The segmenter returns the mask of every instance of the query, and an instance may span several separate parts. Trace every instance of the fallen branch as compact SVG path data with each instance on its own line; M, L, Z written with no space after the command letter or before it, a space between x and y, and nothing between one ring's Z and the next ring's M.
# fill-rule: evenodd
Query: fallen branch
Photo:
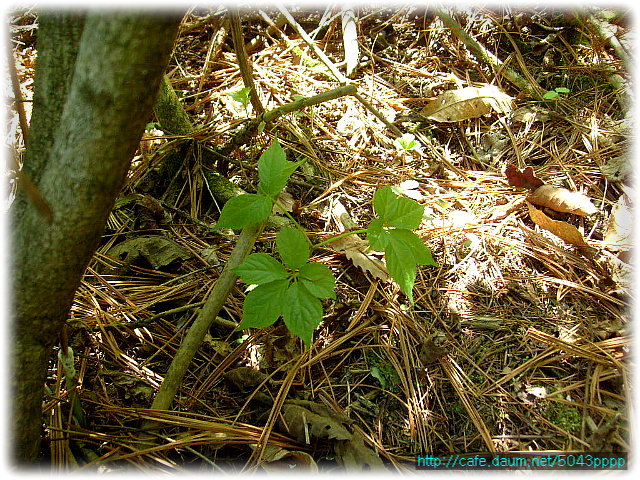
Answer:
M629 54L620 42L615 34L615 27L603 20L596 18L592 13L587 13L585 19L588 26L597 32L598 36L605 42L609 43L618 57L619 57L627 72L633 71L633 63ZM607 71L608 75L607 80L616 90L616 95L626 117L628 115L633 106L633 97L630 86L626 83L622 76L618 74L614 66L605 64L600 66Z
M496 71L521 90L537 98L541 98L545 92L539 88L536 89L537 84L528 80L507 66L497 57L486 49L478 42L466 32L462 28L449 14L442 10L438 10L437 15L445 25L448 28L475 54L483 61L494 67Z
M237 135L229 144L222 149L219 153L226 156L238 146L246 143L261 129L266 125L273 122L283 115L301 110L307 107L311 106L348 95L354 95L357 91L355 86L351 85L346 85L314 96L300 99L286 104L264 113L251 120L246 126L244 130Z
M291 26L309 46L330 71L334 78L344 85L348 84L349 80L337 69L333 63L316 44L309 36L306 32L291 15L287 10L286 7L279 2L276 2L276 6L285 17Z
M264 108L257 93L246 51L242 31L239 11L237 6L232 6L230 10L231 30L235 53L242 76L244 85L250 88L249 93L251 103L255 111L260 114L264 112Z
M356 95L356 87L352 85L347 85L314 96L312 97L302 98L293 102L283 105L263 114L254 121L269 123L274 121L281 116L290 113L301 110L305 108L348 95Z

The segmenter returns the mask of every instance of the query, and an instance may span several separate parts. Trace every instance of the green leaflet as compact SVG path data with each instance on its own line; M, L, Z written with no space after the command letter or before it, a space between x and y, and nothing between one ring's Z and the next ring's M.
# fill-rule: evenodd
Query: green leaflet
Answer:
M430 251L422 242L419 237L409 230L397 229L388 231L389 237L389 241L385 253L387 269L392 278L397 282L401 289L407 296L411 304L413 304L412 290L414 285L418 264L426 264L437 265L433 259Z
M388 231L384 227L384 223L381 218L377 218L372 220L367 230L367 239L369 242L371 249L375 251L384 251L388 244Z
M284 264L288 267L293 270L299 269L306 263L309 258L310 252L310 246L306 236L303 232L296 228L290 227L283 227L278 233L276 237L276 244L279 252Z
M286 160L286 155L276 137L270 147L266 149L259 160L258 171L260 180L258 192L262 194L273 198L279 194L286 184L290 176L304 161L294 163Z
M237 91L227 92L227 95L235 101L242 104L246 108L249 101L249 95L251 88L249 87L245 87Z
M412 229L416 228L420 225L425 208L413 200L405 197L399 197L394 194L391 186L387 186L375 192L373 201L374 209L386 226L400 228Z
M399 243L407 246L411 253L416 264L438 266L438 265L433 258L430 250L416 234L408 230L401 229L389 230L389 233L394 239L393 243Z
M242 264L234 268L232 271L241 277L244 282L248 284L252 284L261 285L276 280L282 280L287 278L288 273L284 266L273 257L265 253L255 253L248 256Z
M262 195L252 194L245 194L232 198L225 203L220 218L213 228L214 231L222 228L241 229L250 224L259 223L268 218L272 208L272 202L269 198Z
M322 304L306 287L299 282L294 282L289 287L284 295L282 308L284 321L290 331L302 339L307 346L311 345L313 332L322 320Z
M283 296L286 291L288 284L288 280L276 280L256 287L247 294L244 305L242 321L238 327L238 330L251 327L262 328L269 326L275 322L282 314Z
M299 274L299 278L303 285L315 296L319 298L336 298L335 291L335 279L331 271L326 265L319 263L307 263L300 268Z

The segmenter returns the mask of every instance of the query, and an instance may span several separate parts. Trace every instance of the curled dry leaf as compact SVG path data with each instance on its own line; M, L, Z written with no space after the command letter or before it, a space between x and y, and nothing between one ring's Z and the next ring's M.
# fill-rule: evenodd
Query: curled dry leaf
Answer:
M318 474L318 467L312 456L305 452L299 451L291 451L272 445L266 445L262 459L261 467L268 473L273 474L281 474L295 469L298 474L303 473L314 474ZM257 446L251 445L251 447L254 451Z
M295 200L291 194L287 192L281 192L276 198L278 202L286 211L291 212L293 211L295 204ZM276 215L283 215L284 211L275 203L273 207L272 213Z
M487 85L480 87L468 87L444 92L435 100L426 105L420 113L423 117L440 122L456 122L472 118L477 118L489 113L492 109L499 113L509 113L513 106L513 98L503 92L498 88L492 85Z
M428 338L423 340L419 354L419 359L425 367L430 364L438 361L442 357L446 356L447 352L444 348L435 344L433 340Z
M155 230L160 229L164 219L164 209L158 200L147 194L135 204L135 209L138 219L138 228L141 230Z
M337 441L334 447L336 455L336 459L345 469L349 473L359 473L377 471L384 471L384 463L379 457L376 451L365 445L362 436L355 433L351 440Z
M532 166L527 167L521 172L515 165L511 164L506 167L505 175L509 184L510 185L517 188L526 188L531 190L535 190L545 184L544 182L535 176Z
M630 250L633 242L632 238L634 222L633 213L625 194L621 196L613 207L608 220L604 237L604 241L608 244L608 248L612 250Z
M107 256L121 261L122 265L118 267L112 268L106 266L98 268L100 273L115 274L122 275L129 271L131 266L143 265L143 259L151 265L153 269L157 270L168 271L175 270L182 262L191 258L191 253L179 244L170 239L160 235L144 235L128 239L120 243L109 249L106 253Z
M579 247L583 247L588 246L579 230L575 226L563 221L551 220L543 211L536 209L532 204L528 203L530 217L535 224L559 237L566 242Z
M264 373L249 367L240 367L233 369L223 375L224 378L232 383L238 390L251 390L259 385L268 378L268 375Z
M535 205L549 208L559 212L571 213L584 216L590 215L596 212L597 208L592 204L590 199L584 195L577 192L573 192L561 187L555 187L551 185L543 185L536 189L534 193L527 197L527 201Z
M341 440L351 440L352 434L343 426L352 422L350 419L341 417L323 406L318 404L310 405L314 402L305 402L309 404L304 406L288 403L282 406L282 411L283 415L280 422L282 428L295 438L299 443L306 443L311 437ZM303 403L299 401L295 403Z
M370 254L365 253L369 245L367 241L363 240L355 235L351 235L331 242L329 245L333 248L344 253L347 258L352 261L354 265L371 274L382 281L387 282L390 278L388 272L384 263Z

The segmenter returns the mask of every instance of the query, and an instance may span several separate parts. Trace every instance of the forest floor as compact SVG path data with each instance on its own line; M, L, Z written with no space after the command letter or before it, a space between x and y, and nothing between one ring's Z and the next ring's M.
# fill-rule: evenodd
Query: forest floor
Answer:
M361 97L344 96L282 116L231 150L217 165L203 165L202 149L221 149L231 144L256 109L234 93L244 88L224 11L192 10L184 20L167 75L196 129L192 136L173 135L152 119L132 165L128 182L110 217L102 244L86 272L69 317L68 340L76 355L77 383L69 390L58 356L52 356L44 406L43 455L53 471L200 471L286 468L307 471L383 469L410 473L418 455L445 456L452 453L581 451L628 452L630 433L630 237L632 206L628 47L629 19L625 12L583 12L555 9L478 9L450 12L460 28L504 63L497 69L470 48L466 38L445 25L437 11L364 7L356 9L359 64L349 78ZM375 216L371 202L377 189L389 185L423 205L426 213L417 231L439 266L419 266L413 293L414 306L386 275L380 256L353 245L315 250L313 260L327 265L337 277L336 300L323 301L324 315L310 350L279 321L267 328L236 331L248 286L239 281L194 358L170 412L148 409L181 341L236 244L234 231L211 231L223 206L214 201L204 171L214 166L249 193L257 191L257 160L276 135L291 161L308 160L293 176L281 201L315 241L348 229L365 228ZM342 86L287 22L270 30L257 10L243 12L242 25L256 92L265 111ZM350 39L344 40L340 13L307 10L293 11L296 20L344 76L344 55L357 47ZM21 10L10 17L14 51L23 98L31 100L36 52L37 12ZM495 108L495 103L464 99L447 104L446 91L488 85L513 98L508 108ZM168 186L155 183L149 172L160 169L168 151L187 146L184 162ZM141 419L154 419L162 424L153 447L139 442ZM533 205L525 199L543 182L563 198ZM254 250L273 253L276 231L265 228ZM17 117L10 119L10 142L18 154L24 149ZM426 107L439 99L449 118L437 118ZM69 403L76 394L84 414L75 418ZM516 71L529 87L509 81L507 71ZM279 11L265 9L263 13L275 23ZM467 111L489 105L482 116ZM573 213L555 210L560 203ZM393 124L382 123L375 110Z

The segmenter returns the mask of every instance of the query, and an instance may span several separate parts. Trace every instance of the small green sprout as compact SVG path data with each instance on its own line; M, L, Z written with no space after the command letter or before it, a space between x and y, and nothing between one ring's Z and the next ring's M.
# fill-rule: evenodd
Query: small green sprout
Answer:
M414 150L418 151L421 147L420 143L415 140L415 135L410 133L406 133L399 137L394 140L394 144L399 150L408 151Z
M566 94L571 93L569 89L565 87L558 87L554 89L549 91L548 91L543 95L543 99L548 100L558 100L561 98L560 94Z
M242 104L246 111L247 106L249 102L249 94L251 89L250 87L246 87L237 91L227 92L227 95L233 99L233 100Z

